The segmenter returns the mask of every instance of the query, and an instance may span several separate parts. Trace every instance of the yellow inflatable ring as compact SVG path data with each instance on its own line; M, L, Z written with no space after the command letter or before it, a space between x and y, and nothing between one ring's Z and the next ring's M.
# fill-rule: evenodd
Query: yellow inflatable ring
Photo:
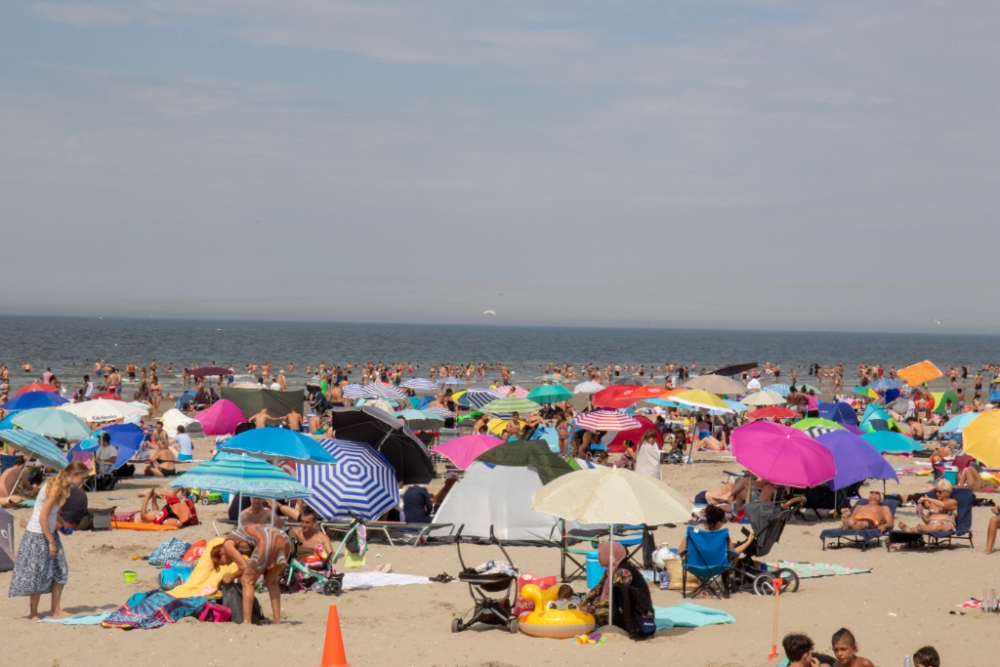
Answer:
M559 586L554 586L543 591L536 584L526 584L521 591L521 598L534 602L535 610L521 615L518 620L518 627L524 634L534 637L567 639L591 632L597 623L592 615L577 608L575 603L569 602L561 610L556 602Z

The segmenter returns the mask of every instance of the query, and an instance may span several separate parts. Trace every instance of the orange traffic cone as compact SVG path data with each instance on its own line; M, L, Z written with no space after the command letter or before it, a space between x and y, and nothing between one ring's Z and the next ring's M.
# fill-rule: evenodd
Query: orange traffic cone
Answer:
M331 605L329 609L327 627L324 645L324 649L321 667L348 667L340 626L338 610L336 605Z

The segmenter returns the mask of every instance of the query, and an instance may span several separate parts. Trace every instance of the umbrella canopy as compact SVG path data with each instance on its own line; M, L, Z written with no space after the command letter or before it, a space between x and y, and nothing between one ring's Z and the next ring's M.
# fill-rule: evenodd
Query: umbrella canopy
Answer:
M950 433L961 433L969 424L983 413L977 412L966 412L958 415L952 418L940 428L938 432L943 434Z
M746 416L750 419L781 419L798 418L801 414L787 408L779 406L767 406L755 410Z
M740 401L749 406L763 406L784 405L785 401L783 397L777 394L767 391L762 391L751 394Z
M670 401L698 409L717 410L723 413L732 413L733 411L720 397L706 391L696 389L672 393L669 398Z
M928 382L943 377L943 373L931 362L927 360L904 368L898 371L897 375L911 385L915 387Z
M835 422L826 419L818 418L805 418L791 425L791 427L802 431L814 438L826 433L839 430L844 430L843 426Z
M874 447L861 437L852 434L843 429L817 436L816 441L831 451L836 465L836 474L830 484L830 489L837 490L867 479L895 479L898 483L898 478L894 469Z
M852 388L852 392L860 396L867 398L876 400L880 398L877 392L869 387L865 386L857 386Z
M821 403L819 405L819 411L820 417L826 419L842 424L857 425L858 421L857 417L852 407L848 404L843 402L829 403Z
M534 492L532 509L554 515L566 520L600 524L640 524L654 526L669 523L684 523L690 519L693 507L682 495L660 480L621 468L601 467L596 469L580 470L559 477Z
M891 431L874 431L876 432L865 433L862 437L877 450L882 453L909 453L922 450L924 447L911 438L903 434Z
M890 379L884 378L875 381L870 384L872 388L878 391L883 391L895 389L899 389L901 385L900 383Z
M735 413L739 414L748 411L749 407L741 402L724 398L724 401L729 408ZM727 414L721 411L713 410L709 414L718 415Z
M354 399L365 398L367 395L363 386L359 384L351 383L352 384L347 384L342 387L342 392L345 397Z
M573 398L573 393L561 385L544 385L532 389L528 394L527 399L540 404L550 404L569 400Z
M640 443L643 437L647 431L652 430L656 437L657 447L662 448L663 444L663 436L652 421L645 417L637 415L633 418L640 424L638 428L618 432L608 445L608 453L619 453L624 452L624 444L625 440L630 440L636 444Z
M221 376L226 376L231 373L230 369L226 368L211 366L202 367L189 370L189 374L194 377Z
M147 436L142 428L134 424L112 424L96 431L88 438L78 443L67 452L67 461L72 460L72 455L80 451L87 452L96 450L100 445L100 434L107 434L111 440L110 444L118 450L116 460L111 469L116 469L128 462L141 447Z
M90 397L92 401L93 400L99 400L120 401L124 400L115 393L105 392L103 393L94 394Z
M692 377L683 381L680 385L692 389L699 389L710 393L722 395L725 394L743 394L747 392L745 386L741 383L728 377L720 375L711 374Z
M478 457L476 460L493 465L521 467L529 467L536 473L544 485L551 481L572 471L572 467L543 443L536 441L514 440L489 449Z
M726 366L710 371L711 374L726 376L733 376L758 367L758 362L746 362L748 363L743 363Z
M777 384L772 384L762 388L762 390L776 394L783 397L787 397L791 390L790 386L786 384L781 383Z
M338 437L358 442L362 442L374 447L386 458L396 471L397 477L407 484L425 484L435 477L434 466L429 452L425 445L394 415L378 409L366 406L353 408L337 408L331 414L331 425L336 431Z
M460 378L452 376L447 377L438 379L436 384L443 385L465 385L466 381Z
M14 392L13 396L18 396L26 393L38 391L47 392L58 392L59 390L56 386L47 383L35 382L22 387Z
M30 409L56 406L67 404L68 400L55 393L47 391L32 391L15 396L2 405L0 408L6 411L17 410L26 410Z
M456 413L449 410L445 408L437 407L431 407L423 409L423 411L437 416L443 419L455 418L457 416Z
M612 385L623 386L643 386L641 382L634 378L628 377L623 377L613 382Z
M11 416L10 424L18 426L23 429L37 433L43 436L68 440L81 440L86 438L90 435L91 431L86 422L74 415L62 410L57 410L50 408L38 408L20 411Z
M517 385L499 385L490 388L499 393L502 398L514 396L520 398L526 398L529 392L529 390Z
M585 381L575 386L573 390L573 394L593 394L604 389L604 385L597 382L589 381Z
M816 486L833 478L836 473L836 467L830 450L820 445L802 431L771 422L757 421L734 430L731 437L732 451L737 461L756 475L775 484L802 487Z
M526 398L521 398L514 396L494 400L488 403L481 408L482 412L494 414L510 414L514 412L523 412L525 413L537 411L542 407L539 404Z
M455 438L439 445L431 451L446 457L458 468L464 470L468 468L476 458L490 449L504 443L503 439L479 434Z
M287 499L308 499L311 495L311 491L283 470L263 460L244 455L240 456L229 456L223 455L199 465L172 480L169 485L172 488L194 488L232 494L241 493L247 496L274 500Z
M376 382L364 386L363 389L367 397L382 398L386 398L398 400L404 400L406 397L404 393L395 387L380 382Z
M425 378L412 378L402 382L400 386L419 391L437 391L437 384L430 380Z
M659 397L666 391L661 387L624 385L616 384L594 394L592 401L595 406L603 408L626 408L642 400Z
M142 410L121 401L101 400L93 400L84 402L61 405L59 409L64 410L90 423L100 423L111 422L137 415L142 414Z
M58 470L63 470L67 464L65 456L60 448L43 436L33 432L18 428L19 429L0 429L0 440L8 443L12 448L38 460L48 467Z
M349 520L353 511L367 520L374 520L399 504L399 493L394 469L381 454L366 444L334 439L321 439L318 444L337 460L337 465L297 466L296 478L312 492L309 504L326 520L342 519Z
M410 409L392 413L397 419L405 419L408 426L413 430L426 431L433 431L443 426L444 422L444 418L430 412L422 410Z
M210 436L234 434L237 426L246 421L242 410L234 403L225 399L220 399L208 408L196 413L193 417L201 423L205 434Z
M473 388L465 392L457 399L459 404L468 406L479 409L493 401L505 397L500 391L493 389Z
M225 451L273 460L291 461L310 464L336 463L336 459L332 456L313 439L301 433L282 428L256 428L244 432L218 444L218 448Z
M987 466L1000 466L1000 411L992 410L981 415L966 426L963 432L963 445L966 453L974 457Z
M585 413L575 418L574 422L578 428L590 431L625 431L640 428L641 424L631 416L619 410L602 408Z

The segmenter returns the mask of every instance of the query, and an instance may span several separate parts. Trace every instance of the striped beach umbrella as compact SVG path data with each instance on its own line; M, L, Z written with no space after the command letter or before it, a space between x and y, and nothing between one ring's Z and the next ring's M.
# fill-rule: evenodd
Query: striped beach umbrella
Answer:
M412 378L402 382L400 386L419 391L435 391L438 389L437 384L430 380L425 378Z
M363 387L366 397L379 398L389 398L397 400L404 400L406 397L404 393L395 387L382 383L371 383Z
M425 409L423 411L436 415L444 419L453 418L457 416L456 413L444 408L438 407L423 408Z
M223 454L210 461L200 464L172 480L170 484L172 488L194 488L232 494L241 493L247 496L276 500L281 499L303 499L311 497L311 491L283 470L263 460L244 455L229 455Z
M493 401L504 397L504 395L497 390L492 389L472 388L463 393L465 394L458 399L458 403L470 406L476 409L480 409L484 406Z
M466 381L460 378L452 376L447 377L438 379L436 384L443 385L465 385Z
M353 383L342 386L343 397L355 399L368 397L367 396L365 389L362 385Z
M526 398L529 392L527 389L516 385L496 385L493 389L498 392L504 397L513 396L521 398Z
M400 418L405 420L409 428L415 431L433 431L442 427L444 422L444 418L424 410L410 409L392 413L395 417Z
M298 466L296 472L297 479L313 493L308 503L326 520L351 519L349 511L353 511L367 520L375 520L400 502L395 470L375 448L363 443L333 439L323 439L318 443L338 460L337 465L309 466Z
M629 415L619 410L611 409L599 409L585 413L574 420L575 425L582 429L592 431L624 431L642 427L641 423Z
M510 414L514 412L531 412L539 410L542 407L537 403L526 398L521 398L514 396L493 400L482 407L480 411L493 414L505 413Z

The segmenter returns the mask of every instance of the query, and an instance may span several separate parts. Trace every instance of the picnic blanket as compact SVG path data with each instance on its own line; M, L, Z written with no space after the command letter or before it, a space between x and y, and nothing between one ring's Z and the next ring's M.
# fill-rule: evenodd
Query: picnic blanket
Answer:
M669 607L654 607L655 623L657 630L675 627L701 627L716 624L731 624L736 622L734 617L724 611L686 602Z
M393 573L371 572L349 572L344 574L343 586L344 590L373 587L397 585L424 584L432 583L428 577Z
M782 568L792 569L800 578L812 578L828 576L837 576L872 572L872 568L861 569L830 563L797 562L781 561L765 563L769 570L776 570Z
M98 614L78 615L61 618L44 618L37 621L40 623L57 623L67 625L99 625L110 616L112 612L105 612Z
M104 627L127 629L155 629L189 616L199 614L208 600L199 596L177 599L160 589L147 592L137 593L129 598L125 605L113 612L100 624Z

